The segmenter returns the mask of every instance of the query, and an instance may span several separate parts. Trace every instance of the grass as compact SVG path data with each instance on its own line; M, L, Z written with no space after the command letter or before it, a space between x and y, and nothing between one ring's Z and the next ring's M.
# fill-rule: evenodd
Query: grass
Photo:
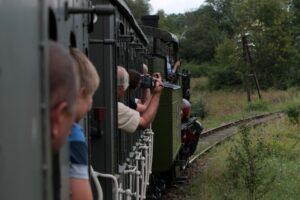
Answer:
M286 116L284 119L262 126L257 127L251 130L252 138L261 137L265 145L269 147L270 151L270 155L264 158L267 164L268 170L265 176L275 174L275 178L267 190L260 199L270 199L274 200L289 199L299 199L300 193L300 127L299 123L292 123ZM284 91L272 90L262 91L263 100L259 100L256 94L252 94L253 101L249 104L247 101L245 92L241 91L208 91L208 78L194 78L191 83L192 93L192 103L196 104L200 100L205 104L208 114L206 118L201 121L205 128L211 128L227 122L259 114L265 112L271 112L291 109L291 105L300 105L300 96L298 90L294 88ZM237 134L221 145L215 148L201 159L197 161L194 165L197 169L192 175L193 178L190 183L179 190L184 194L180 199L193 200L214 200L235 199L239 200L250 199L245 188L234 188L230 187L230 180L226 174L229 174L228 160L232 147L238 144L242 135ZM243 171L244 169L238 170Z
M191 100L192 104L197 104L198 101L202 101L201 104L203 104L203 100L205 101L206 109L208 113L206 118L200 119L205 128L210 128L215 127L223 123L259 114L266 112L273 112L283 110L288 102L295 98L299 100L300 99L298 93L293 89L285 91L278 90L274 90L262 91L263 100L259 100L257 94L252 93L252 102L249 104L247 101L246 93L242 91L237 90L229 91L208 91L208 79L204 77L200 78L193 78L191 82L191 94L192 98Z
M252 130L252 135L262 137L266 145L271 146L272 154L273 155L268 157L269 169L268 173L272 174L276 174L276 178L272 184L270 184L269 190L260 199L270 199L274 200L285 199L298 199L300 194L300 175L300 126L291 124L287 118L286 119ZM186 193L186 197L184 199L189 200L208 199L206 200L231 199L249 199L245 190L241 189L232 190L229 186L230 181L225 176L228 172L228 161L227 159L231 148L236 144L240 136L239 134L222 145L216 148L202 159L198 161L197 165L202 165L200 174L198 174L185 189Z

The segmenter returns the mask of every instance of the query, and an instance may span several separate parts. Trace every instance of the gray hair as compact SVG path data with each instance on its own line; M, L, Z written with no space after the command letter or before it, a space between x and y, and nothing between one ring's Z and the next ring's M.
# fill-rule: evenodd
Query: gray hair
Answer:
M143 72L144 76L146 74L148 74L148 66L145 64L143 64Z
M123 86L124 90L124 91L128 88L129 84L129 75L125 68L121 66L117 66L117 86Z

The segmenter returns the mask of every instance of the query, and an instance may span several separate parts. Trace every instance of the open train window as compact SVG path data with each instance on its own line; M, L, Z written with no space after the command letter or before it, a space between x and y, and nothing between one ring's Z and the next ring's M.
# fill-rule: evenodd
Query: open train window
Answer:
M70 47L77 47L76 37L73 31L72 33L71 31L70 36Z
M58 40L57 33L57 27L56 18L54 13L52 9L50 7L48 13L49 13L48 20L48 36L50 40L58 41L56 40Z
M125 27L123 23L121 21L119 24L119 31L120 35L124 35L125 33Z

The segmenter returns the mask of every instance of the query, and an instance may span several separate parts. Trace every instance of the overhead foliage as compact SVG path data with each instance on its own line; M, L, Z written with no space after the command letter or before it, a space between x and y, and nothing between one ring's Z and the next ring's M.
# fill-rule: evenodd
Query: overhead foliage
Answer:
M180 38L184 32L185 23L185 19L183 14L172 14L168 15L163 11L165 10L158 10L157 15L159 15L159 27L167 31L169 31L175 34Z
M220 34L218 23L218 13L214 10L212 6L202 6L201 9L193 13L187 13L187 18L190 18L189 22L187 25L184 36L181 41L181 54L185 59L189 61L194 60L198 61L200 63L209 61L213 59L214 55L215 49L220 42L221 42L223 38L223 34Z
M140 21L142 16L147 15L149 15L151 10L152 9L150 3L149 5L149 0L126 0L128 6L137 20Z
M162 9L157 13L160 17L160 28L167 30L174 33L178 36L180 43L180 51L181 57L189 62L201 64L202 63L210 63L214 66L219 66L220 73L214 67L213 73L229 74L234 71L240 78L246 70L247 63L244 63L241 36L248 35L247 40L251 43L250 52L253 60L253 64L256 69L258 78L262 88L274 87L283 89L292 86L298 86L300 82L300 0L206 0L205 4L201 6L197 10L180 14L175 14L167 15ZM142 1L139 6L149 2L146 0L128 0L128 3ZM229 84L240 83L240 81L233 81L229 80ZM226 85L223 80L218 82ZM211 77L221 77L223 76L214 76L212 73ZM148 14L149 10L143 12Z

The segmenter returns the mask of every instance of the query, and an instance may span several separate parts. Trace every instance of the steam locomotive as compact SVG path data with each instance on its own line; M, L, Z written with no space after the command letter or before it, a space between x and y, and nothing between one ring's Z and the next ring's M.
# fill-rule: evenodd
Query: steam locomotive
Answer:
M0 200L11 199L52 200L58 192L60 199L69 199L68 173L69 165L69 154L67 145L60 151L59 162L53 162L50 144L48 109L48 93L47 44L50 39L56 41L67 47L78 47L89 57L96 67L101 79L100 87L94 96L92 109L81 123L87 134L89 150L90 175L95 199L160 199L165 185L176 180L176 172L185 167L189 157L195 151L202 127L196 118L190 117L189 87L190 73L182 70L171 77L167 70L167 65L178 60L178 39L172 33L158 29L158 16L146 16L142 18L143 24L139 25L124 0L60 0L25 1L11 0L0 3L0 61L0 126L1 130L0 139ZM150 72L160 72L165 82L157 115L150 129L137 131L133 134L122 133L117 127L116 66L120 65L128 69L134 69L141 72L143 64L148 64ZM53 187L54 178L61 180L59 187ZM142 92L137 90L136 96L140 97ZM129 103L126 98L124 103Z

